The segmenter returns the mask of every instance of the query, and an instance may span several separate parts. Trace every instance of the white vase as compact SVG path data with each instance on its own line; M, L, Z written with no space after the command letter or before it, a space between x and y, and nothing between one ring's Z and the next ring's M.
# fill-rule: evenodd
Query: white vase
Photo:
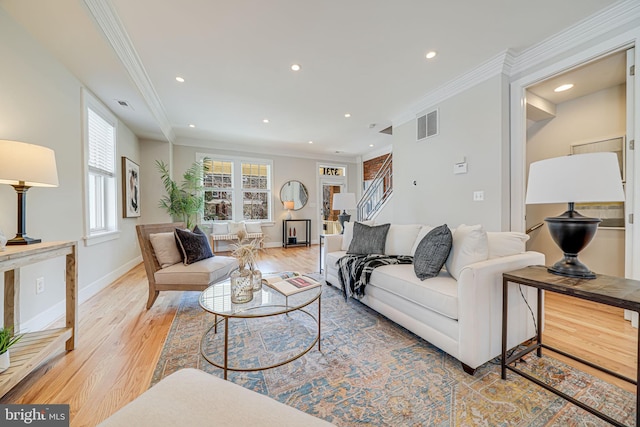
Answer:
M4 353L0 354L0 373L4 372L6 370L10 367L10 361L9 350L8 350Z

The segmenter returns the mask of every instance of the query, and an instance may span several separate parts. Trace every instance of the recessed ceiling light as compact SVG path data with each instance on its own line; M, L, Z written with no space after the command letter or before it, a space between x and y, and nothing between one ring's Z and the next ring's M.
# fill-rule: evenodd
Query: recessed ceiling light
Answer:
M374 147L374 144L369 144L369 147Z
M263 119L263 123L269 123L269 119Z
M562 92L570 89L573 88L574 85L572 84L564 84L554 89L554 92Z
M177 79L175 80L181 83L185 82L185 79L182 77L178 76L174 79Z
M313 141L308 141L309 144L313 144Z
M438 54L434 51L430 51L426 54L426 58L429 59L431 59L435 57Z
M291 70L294 71L299 71L301 68L302 67L298 64L292 64L291 66Z
M351 114L349 113L345 113L344 116L346 118L350 118L351 116Z
M196 127L195 124L189 124L188 126L191 128L195 128Z

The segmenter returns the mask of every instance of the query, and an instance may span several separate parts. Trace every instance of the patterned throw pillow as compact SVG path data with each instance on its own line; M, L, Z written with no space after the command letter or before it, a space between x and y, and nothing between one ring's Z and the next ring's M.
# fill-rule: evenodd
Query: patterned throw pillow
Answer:
M205 233L196 225L193 231L179 229L175 229L175 235L178 246L184 258L184 264L188 265L204 259L210 258L214 256Z
M377 226L368 226L358 222L355 222L353 228L353 237L348 249L347 254L357 254L361 255L378 254L384 254L387 234L390 226L390 224L385 224Z
M418 245L414 255L414 270L417 277L422 280L434 277L438 275L449 255L452 244L452 233L446 224L433 229L425 235Z

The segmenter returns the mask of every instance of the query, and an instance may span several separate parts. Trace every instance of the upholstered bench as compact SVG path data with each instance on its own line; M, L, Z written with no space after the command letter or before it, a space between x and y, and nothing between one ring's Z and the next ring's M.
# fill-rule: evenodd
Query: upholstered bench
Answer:
M211 245L215 253L217 250L217 243L220 241L238 241L238 234L240 231L244 232L247 239L262 239L264 235L263 234L260 222L252 221L248 221L246 222L214 222L212 228L212 232L210 235Z
M181 262L179 252L174 234L175 229L184 229L185 223L168 223L162 224L136 225L139 243L149 284L148 310L153 305L160 291L170 290L179 291L202 291L212 284L227 278L234 269L238 268L238 263L235 257L225 256L212 256L207 237L203 232L201 241L209 252L209 257L193 262Z
M334 425L258 393L198 370L189 368L178 371L168 376L100 424L99 427L138 427L185 426L194 427L198 426L237 427L241 426L280 427L298 427L331 426Z

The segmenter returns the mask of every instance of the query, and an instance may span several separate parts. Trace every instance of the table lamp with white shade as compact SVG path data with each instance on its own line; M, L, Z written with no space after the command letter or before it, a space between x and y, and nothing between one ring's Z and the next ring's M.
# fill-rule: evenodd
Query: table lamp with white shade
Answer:
M344 222L349 221L351 216L345 212L348 210L356 209L357 205L354 193L334 193L333 197L333 201L332 210L341 210L343 211L338 217L342 230L341 235L344 231Z
M30 238L26 234L26 191L32 187L58 187L57 171L54 151L46 147L9 140L0 140L0 184L8 184L13 186L17 193L18 199L17 207L18 211L18 230L16 236L8 241L6 245L23 245L41 242L41 239Z
M617 154L610 152L581 154L552 158L532 163L530 167L525 204L539 204L568 203L568 210L559 216L545 218L552 238L564 253L564 257L547 270L552 273L569 277L591 279L597 277L587 266L578 260L578 253L590 243L596 232L601 219L585 217L574 210L575 203L603 202L617 202L625 200Z
M285 219L290 220L292 219L292 216L291 211L294 210L295 206L295 205L294 201L284 201L283 204L285 209L287 209L287 214Z

